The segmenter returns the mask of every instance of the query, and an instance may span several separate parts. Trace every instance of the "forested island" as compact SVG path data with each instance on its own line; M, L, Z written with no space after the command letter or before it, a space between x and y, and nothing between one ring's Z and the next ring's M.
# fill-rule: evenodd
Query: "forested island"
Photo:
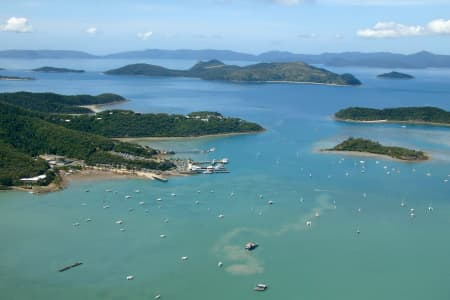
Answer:
M227 65L218 60L211 60L207 61L201 61L188 70L174 70L154 65L142 63L128 65L117 69L106 71L105 74L112 75L131 75L154 76L190 77L208 80L217 80L241 82L283 82L324 84L337 85L361 85L360 81L350 74L344 74L340 75L321 68L314 67L310 65L300 62L280 63L260 63L242 67L234 65Z
M235 118L226 118L215 112L200 112L187 115L147 114L140 114L129 111L106 111L92 116L89 111L75 115L66 113L76 108L78 104L114 101L125 98L112 94L103 94L98 96L82 95L67 96L50 93L40 93L18 92L18 93L0 93L0 187L20 186L25 183L20 179L44 175L43 179L38 181L38 184L45 185L60 180L58 168L51 167L48 161L41 159L40 156L49 154L61 156L70 161L70 167L101 166L111 169L122 169L148 171L167 171L176 167L173 161L168 159L157 150L135 144L118 141L109 137L172 136L193 136L222 133L255 132L263 130L262 126Z
M335 119L343 121L368 122L389 122L412 123L435 125L450 125L450 112L434 107L408 107L394 108L378 109L358 107L351 107L338 111L335 115Z
M97 134L108 137L118 138L125 137L133 138L144 137L191 137L207 135L235 133L243 133L260 132L265 129L259 125L237 118L231 118L225 117L216 112L197 112L186 115L159 113L155 114L149 113L147 114L137 113L127 110L113 110L101 112L94 115L72 116L67 116L63 118L59 116L50 116L49 121L71 129Z
M394 71L391 72L382 74L381 74L377 76L378 78L385 79L414 79L414 76L407 74Z
M48 66L43 66L45 67L35 68L37 69L32 69L32 71L37 72L58 73L83 73L86 71L82 70L73 69L65 68L54 67Z
M49 113L81 114L89 113L93 113L93 111L87 108L79 106L92 105L101 105L121 102L125 102L127 100L119 95L108 93L101 94L96 96L86 95L63 95L52 93L15 92L13 93L0 93L0 102L12 104L27 109L40 112Z
M384 146L377 142L366 139L360 138L350 138L330 149L325 149L321 151L328 152L344 152L355 153L372 154L379 155L388 156L392 158L404 161L411 161L409 162L429 160L429 158L424 152L400 147L388 146Z

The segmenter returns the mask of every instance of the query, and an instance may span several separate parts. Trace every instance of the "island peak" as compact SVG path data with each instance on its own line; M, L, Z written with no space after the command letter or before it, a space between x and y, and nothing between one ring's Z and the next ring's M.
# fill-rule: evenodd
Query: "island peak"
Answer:
M392 72L381 74L377 76L378 78L387 79L414 79L414 76L405 73L395 72L397 71L392 71Z
M37 72L58 73L82 73L86 71L82 70L72 69L67 68L63 68L47 66L43 66L45 67L35 68L37 69L32 69L32 71Z
M213 59L208 61L201 61L188 70L174 70L158 66L146 64L134 64L111 70L105 72L105 74L112 75L133 75L156 76L173 76L197 78L208 80L216 80L240 82L258 82L275 83L279 82L290 83L303 83L316 84L339 85L359 85L362 83L351 74L346 74L340 75L329 71L325 69L315 67L302 62L290 62L284 63L280 62L274 63L260 63L246 66L228 65L218 60Z

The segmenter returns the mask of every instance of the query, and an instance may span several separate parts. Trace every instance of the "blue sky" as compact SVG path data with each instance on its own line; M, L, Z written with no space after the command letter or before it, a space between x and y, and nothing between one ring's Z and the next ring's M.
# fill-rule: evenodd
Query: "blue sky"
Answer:
M450 0L166 0L80 0L76 1L52 0L20 0L8 1L0 0L0 49L58 49L81 50L98 54L155 48L168 49L226 49L256 53L272 50L283 50L301 53L312 53L354 51L386 51L409 53L425 50L450 55Z

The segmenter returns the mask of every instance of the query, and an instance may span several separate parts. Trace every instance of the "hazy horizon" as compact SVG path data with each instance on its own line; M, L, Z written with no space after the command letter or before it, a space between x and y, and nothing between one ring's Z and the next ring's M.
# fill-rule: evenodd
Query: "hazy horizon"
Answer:
M101 53L94 52L85 50L69 49L63 49L35 48L37 49L30 48L26 48L18 49L11 48L9 49L0 49L0 53L2 51L70 51L81 52L101 57L106 55L122 53L131 52L139 52L156 50L161 51L181 51L185 50L190 51L229 51L237 53L253 55L256 56L264 53L275 52L288 52L293 54L314 55L319 55L329 53L338 53L336 54L345 53L386 53L408 55L412 55L416 54L420 52L428 52L437 55L450 55L450 53L439 53L431 51L424 49L412 52L396 52L380 50L368 51L353 50L343 51L325 51L316 53L298 52L285 50L275 49L271 49L265 50L258 52L253 52L241 51L233 49L193 48L175 48L171 49L167 48L153 48L131 49L121 51L117 51Z
M67 49L92 53L97 55L141 49L231 49L238 52L259 53L275 49L297 53L317 54L325 52L376 52L415 53L424 49L434 53L450 53L450 15L444 11L450 11L450 2L442 0L295 0L195 0L187 3L179 0L161 1L134 0L125 2L99 0L94 4L85 0L70 3L47 0L20 0L0 3L0 36L3 41L0 50L13 49L47 49L52 50Z

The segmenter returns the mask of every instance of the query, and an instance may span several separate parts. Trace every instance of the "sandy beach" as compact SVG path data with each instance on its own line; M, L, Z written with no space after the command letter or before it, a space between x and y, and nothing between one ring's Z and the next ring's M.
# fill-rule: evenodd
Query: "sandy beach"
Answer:
M394 124L415 125L436 126L440 126L449 127L450 125L450 124L446 123L422 122L424 121L397 121L383 120L363 121L361 120L343 119L333 117L333 120L342 122L355 123L369 124L376 123L389 123Z
M181 140L197 139L210 138L218 138L230 136L248 135L252 135L261 133L267 131L265 130L261 130L263 131L253 132L247 132L231 133L215 134L196 136L174 137L147 137L125 138L114 138L114 139L125 142L129 142L150 141L160 141Z
M315 153L336 154L349 156L362 157L379 158L381 159L394 161L406 163L412 163L423 162L431 160L430 154L426 153L424 154L429 158L425 160L404 160L396 158L386 155L370 153L366 152L352 151L345 151L327 150L317 149L313 151Z
M81 107L89 109L96 113L102 112L104 109L103 108L107 106L112 106L120 104L127 102L129 102L129 100L126 100L122 101L116 101L107 103L90 105L82 105L78 106Z
M35 194L42 194L54 192L62 190L69 186L71 181L93 181L114 180L133 179L140 178L144 180L156 180L155 177L166 179L176 176L189 176L186 174L182 174L176 170L172 171L153 172L133 171L118 169L110 169L93 167L89 167L73 173L60 172L61 180L59 183L52 183L47 186L32 186L32 188L15 186L16 187L11 187L12 190L23 191Z

